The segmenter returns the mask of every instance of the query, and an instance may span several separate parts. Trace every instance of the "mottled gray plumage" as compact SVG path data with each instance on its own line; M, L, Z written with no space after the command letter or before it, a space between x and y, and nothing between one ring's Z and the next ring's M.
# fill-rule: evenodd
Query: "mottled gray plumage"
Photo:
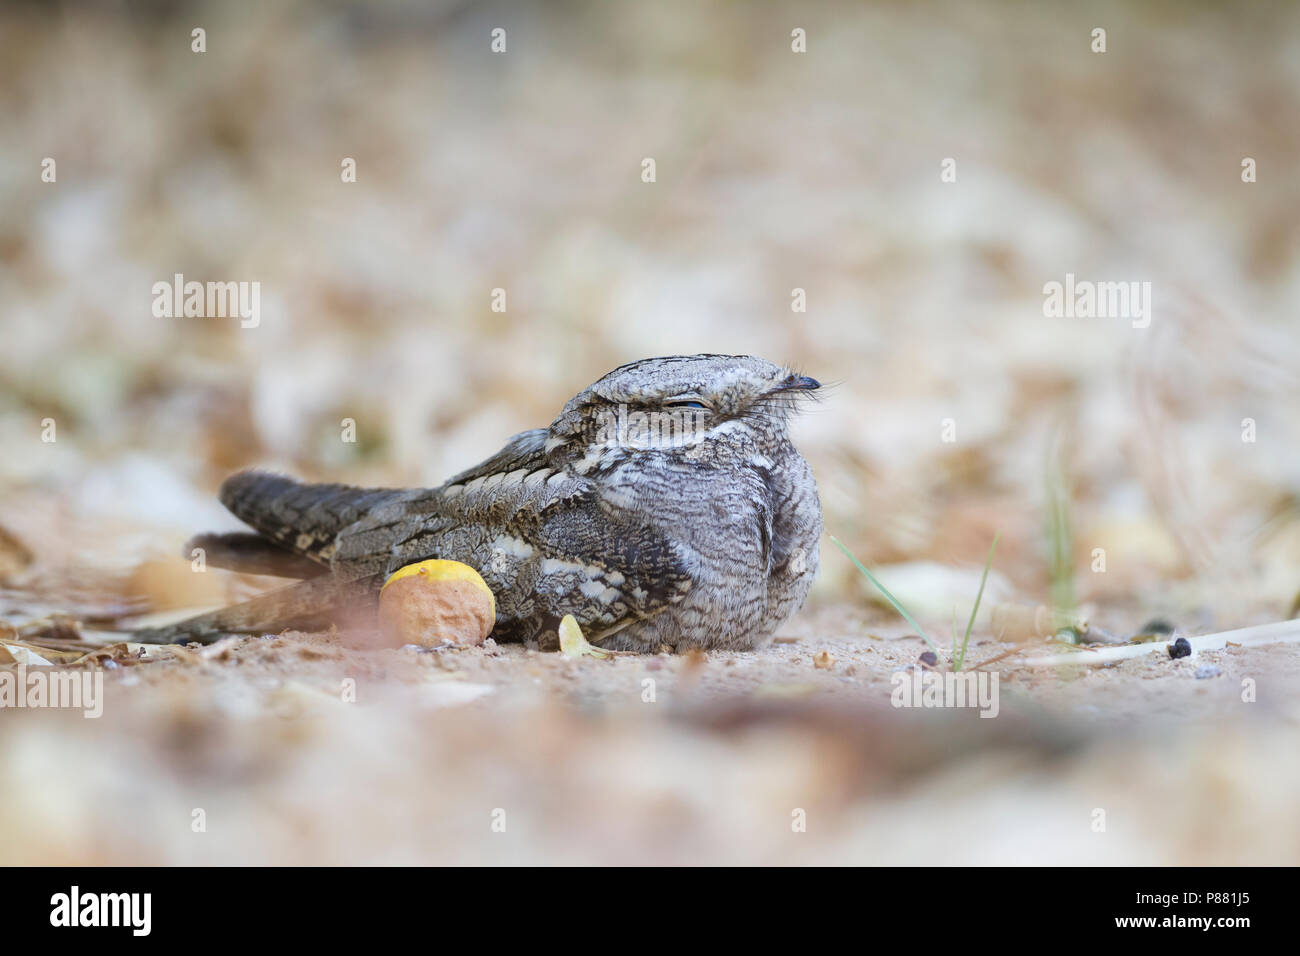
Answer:
M821 517L814 477L786 434L789 414L819 383L772 363L748 356L697 355L642 360L614 370L572 399L549 427L517 434L499 453L435 489L361 489L342 485L301 483L276 475L250 471L231 476L219 491L222 502L258 534L205 535L191 543L206 547L209 563L311 579L176 626L141 634L147 641L210 640L225 632L268 631L314 623L343 604L373 599L386 575L405 565L430 558L456 559L477 568L497 596L496 638L553 648L560 617L573 613L592 643L623 650L714 648L750 649L762 645L802 604L817 568Z

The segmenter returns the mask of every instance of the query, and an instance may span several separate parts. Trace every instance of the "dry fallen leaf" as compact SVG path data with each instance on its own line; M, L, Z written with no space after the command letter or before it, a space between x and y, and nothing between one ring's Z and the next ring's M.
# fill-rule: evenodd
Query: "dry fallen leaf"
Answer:
M581 629L573 615L565 615L559 626L559 636L561 651L565 656L574 657L590 656L605 659L611 657L611 653L592 646L586 639Z
M0 526L0 581L4 581L16 575L30 566L33 560L33 556L30 551L7 530Z
M127 583L128 594L147 600L149 606L156 610L170 610L193 605L224 604L228 598L224 580L217 575L196 571L191 562L180 558L159 558L146 561L135 568Z
M18 642L5 642L12 646L24 647L30 652L56 665L66 665L75 664L84 654L84 650L71 650L59 648L47 647L40 643Z
M98 663L109 660L119 663L132 663L172 659L197 660L196 655L177 645L149 645L130 642L118 642L91 650L74 658L70 663Z
M57 644L73 644L81 642L81 634L78 622L64 614L54 613L44 617L33 619L22 624L18 630L24 641L43 644L47 641Z
M0 644L0 664L14 664L30 666L53 666L52 662L29 648L18 644Z

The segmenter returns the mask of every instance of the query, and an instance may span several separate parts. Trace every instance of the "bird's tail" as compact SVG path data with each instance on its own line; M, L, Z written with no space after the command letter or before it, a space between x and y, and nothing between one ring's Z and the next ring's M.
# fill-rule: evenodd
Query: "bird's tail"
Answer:
M284 476L260 471L244 471L229 477L220 487L219 500L236 516L279 547L324 565L328 565L338 533L374 508L402 492L394 489L366 489L340 484L306 484Z
M188 540L181 551L184 558L193 559L201 553L207 565L253 574L303 579L312 578L328 572L328 565L297 554L257 534L248 532L199 534Z
M226 633L271 633L288 628L317 629L325 626L343 610L371 602L378 590L379 578L375 576L342 580L332 576L323 576L262 594L246 602L194 617L166 627L145 629L133 632L131 639L145 644L212 643Z

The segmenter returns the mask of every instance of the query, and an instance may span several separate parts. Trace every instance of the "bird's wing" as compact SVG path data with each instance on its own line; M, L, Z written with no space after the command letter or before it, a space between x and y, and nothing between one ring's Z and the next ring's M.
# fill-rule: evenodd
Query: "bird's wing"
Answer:
M471 523L483 520L481 513L465 506L481 499L475 494L459 497L467 484L478 489L489 477L515 473L521 474L545 467L544 449L547 429L534 429L514 435L500 451L477 465L455 476L436 489L411 489L377 501L367 513L354 515L350 523L337 530L329 556L332 570L347 577L383 572L423 559L398 560L393 556L413 553L407 542L412 534L429 534L444 526L450 527L458 516ZM446 508L447 498L457 498L457 504Z
M519 433L510 438L501 450L477 465L454 476L445 483L444 487L468 482L478 477L496 473L507 473L522 468L539 468L545 466L545 445L549 431L543 427Z
M522 453L496 456L506 470L471 469L466 480L451 482L423 501L387 504L340 534L333 566L347 568L348 576L393 571L405 565L433 558L461 561L479 570L498 598L498 628L504 637L529 638L556 626L563 615L572 614L590 633L597 634L655 614L685 597L692 580L681 554L663 533L601 497L598 486L588 478L544 465L527 448L540 448L540 442L521 436Z

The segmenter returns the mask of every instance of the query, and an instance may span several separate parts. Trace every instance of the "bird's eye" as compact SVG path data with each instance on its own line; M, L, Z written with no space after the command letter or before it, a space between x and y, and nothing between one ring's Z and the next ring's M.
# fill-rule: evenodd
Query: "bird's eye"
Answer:
M668 401L663 403L663 407L668 408L691 408L704 409L708 406L699 401L687 400L681 401Z

